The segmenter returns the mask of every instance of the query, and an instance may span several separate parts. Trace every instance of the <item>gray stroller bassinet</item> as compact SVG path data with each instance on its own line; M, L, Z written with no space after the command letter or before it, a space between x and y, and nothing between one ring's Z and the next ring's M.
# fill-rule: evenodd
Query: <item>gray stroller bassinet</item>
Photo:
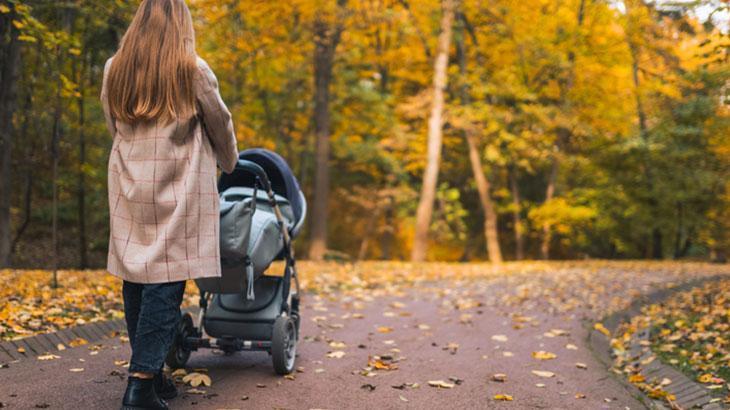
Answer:
M195 280L200 292L200 310L196 324L190 314L183 315L176 341L167 357L168 365L175 368L185 366L192 352L200 348L216 348L230 353L242 350L262 350L271 353L276 373L289 374L294 368L299 326L299 288L292 242L301 230L306 214L306 201L293 174L283 158L273 152L262 149L250 149L239 154L239 162L233 173L221 175L218 185L220 196L220 242L222 277ZM285 260L283 276L264 276L265 272L275 260ZM292 281L295 285L291 291Z

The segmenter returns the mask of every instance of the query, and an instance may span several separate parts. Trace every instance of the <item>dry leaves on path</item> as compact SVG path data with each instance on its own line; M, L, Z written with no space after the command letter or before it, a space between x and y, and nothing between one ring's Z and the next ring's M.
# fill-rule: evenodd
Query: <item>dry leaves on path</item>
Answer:
M620 326L615 337L612 341L612 345L617 355L616 366L629 375L628 380L653 397L671 400L672 396L663 389L671 384L671 380L648 380L642 373L642 368L658 357L662 361L678 368L691 378L704 385L706 389L726 404L730 404L730 336L730 279L707 283L694 289L674 295L661 303L643 307L640 314ZM641 330L650 330L648 341L642 340L640 344L645 349L651 348L653 355L643 362L637 364L631 360L630 347Z
M450 389L454 387L456 383L452 383L446 382L442 380L435 380L431 381L428 381L428 385L432 387L440 388L445 389Z
M537 351L532 353L532 357L539 360L551 360L557 358L557 355L553 353L544 351Z
M182 382L188 384L193 387L197 387L202 386L210 387L212 384L212 380L207 374L195 372L193 372L186 375L182 378Z

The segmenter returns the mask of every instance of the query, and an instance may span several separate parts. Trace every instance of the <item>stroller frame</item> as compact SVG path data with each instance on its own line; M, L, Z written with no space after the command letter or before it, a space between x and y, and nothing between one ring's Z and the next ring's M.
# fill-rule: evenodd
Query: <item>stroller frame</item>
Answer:
M219 349L228 354L240 351L267 351L272 357L274 368L277 374L288 374L293 372L300 325L299 307L300 299L300 289L291 234L278 204L267 173L259 164L251 161L240 159L235 170L251 173L255 176L254 193L254 200L256 200L256 190L260 188L266 192L269 204L273 210L283 238L283 249L277 259L285 261L284 274L276 284L275 294L270 303L250 314L265 317L252 317L249 322L245 319L239 323L244 326L248 323L259 325L271 325L271 339L252 339L237 337L211 337L206 333L204 321L213 293L200 291L198 318L194 321L192 312L186 312L181 319L176 337L166 359L166 363L172 368L184 368L192 352L204 348ZM291 287L292 280L295 284L293 293ZM279 303L278 307L271 305Z

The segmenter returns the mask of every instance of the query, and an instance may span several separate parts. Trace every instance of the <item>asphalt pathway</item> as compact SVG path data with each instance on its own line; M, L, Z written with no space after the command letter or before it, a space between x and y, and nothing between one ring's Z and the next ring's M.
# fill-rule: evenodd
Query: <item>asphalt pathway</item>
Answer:
M572 297L534 294L540 283L528 288L513 281L436 282L416 287L376 291L362 290L323 297L305 294L297 373L288 379L274 374L267 353L238 353L229 357L209 350L194 352L187 370L202 369L213 379L210 387L179 386L181 395L170 402L172 409L445 409L638 409L644 407L618 377L603 367L586 345L592 317L584 307L574 308ZM60 357L49 360L25 359L0 370L0 408L117 409L124 390L129 346L117 337L94 344L53 352ZM446 388L429 386L429 381L443 381ZM495 401L496 395L510 396L512 401Z

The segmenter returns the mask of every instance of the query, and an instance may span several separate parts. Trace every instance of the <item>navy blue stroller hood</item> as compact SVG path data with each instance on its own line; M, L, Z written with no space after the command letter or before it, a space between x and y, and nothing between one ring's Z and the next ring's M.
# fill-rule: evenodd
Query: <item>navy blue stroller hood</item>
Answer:
M262 167L269 177L272 188L275 194L285 197L290 203L295 220L290 234L295 238L301 229L306 213L306 202L297 180L287 162L277 153L261 148L255 148L242 151L239 155L239 159L251 161ZM255 176L248 172L236 169L230 174L222 174L218 183L218 192L223 192L230 187L239 186L248 186L253 187L255 183Z

